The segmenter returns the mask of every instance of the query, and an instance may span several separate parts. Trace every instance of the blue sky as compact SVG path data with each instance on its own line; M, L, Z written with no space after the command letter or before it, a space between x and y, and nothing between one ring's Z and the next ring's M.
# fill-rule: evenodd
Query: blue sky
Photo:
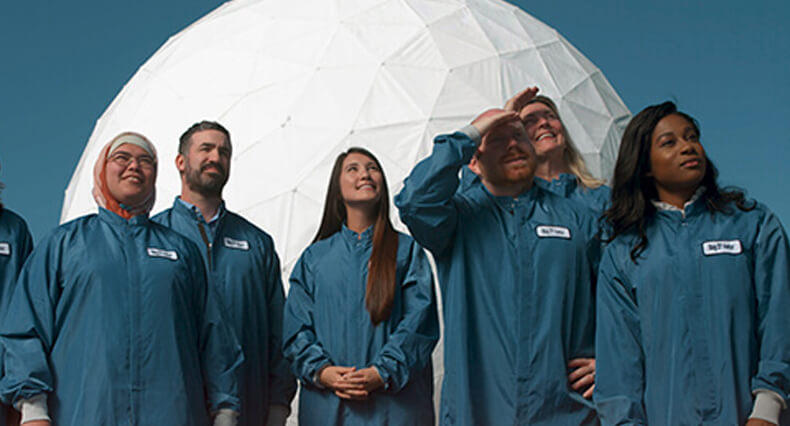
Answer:
M515 2L526 11L559 31L602 70L632 112L670 98L701 122L704 147L720 169L723 184L736 184L774 210L786 225L790 222L790 192L785 164L790 158L790 37L790 1L770 0L749 3L726 0L714 2L667 0L661 2L598 0ZM141 0L134 2L86 0L74 2L28 0L5 3L0 14L0 136L0 180L8 186L1 196L5 204L26 218L37 241L58 223L64 191L97 119L136 70L171 36L224 2L207 0Z

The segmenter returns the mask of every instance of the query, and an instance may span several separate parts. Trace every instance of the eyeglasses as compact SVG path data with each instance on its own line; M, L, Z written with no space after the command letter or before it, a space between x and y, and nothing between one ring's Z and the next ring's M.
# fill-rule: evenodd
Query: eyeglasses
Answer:
M135 157L128 153L123 151L118 151L110 156L109 160L118 165L125 168L129 166L133 160L136 161L140 168L153 169L156 162L154 158L149 155L142 155Z

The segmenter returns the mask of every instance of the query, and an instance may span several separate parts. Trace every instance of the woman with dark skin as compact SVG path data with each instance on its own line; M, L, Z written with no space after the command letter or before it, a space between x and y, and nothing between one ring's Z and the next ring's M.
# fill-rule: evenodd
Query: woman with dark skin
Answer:
M594 398L603 424L643 424L658 425L703 424L761 425L787 424L787 403L790 392L790 320L785 306L790 299L790 257L786 235L778 219L763 205L746 199L742 190L720 188L717 182L717 171L703 149L698 122L669 102L647 108L634 117L624 133L615 169L611 206L603 215L612 232L600 266L596 334L597 374Z
M431 354L439 338L438 320L430 268L422 248L410 237L395 231L389 219L389 196L386 181L379 162L370 152L361 148L351 148L337 157L330 180L321 226L313 243L302 254L290 278L291 287L285 305L283 342L284 354L301 383L299 422L303 425L430 425L434 424Z

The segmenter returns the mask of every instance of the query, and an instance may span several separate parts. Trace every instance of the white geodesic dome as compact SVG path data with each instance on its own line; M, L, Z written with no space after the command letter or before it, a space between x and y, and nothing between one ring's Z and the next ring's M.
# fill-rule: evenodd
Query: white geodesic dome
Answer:
M499 105L524 87L535 85L558 103L562 119L595 175L608 178L629 112L600 71L556 31L511 4L497 0L232 0L169 39L136 73L97 122L65 194L61 222L96 210L91 194L93 164L102 146L121 131L135 130L149 137L159 149L160 162L155 213L171 205L181 186L174 163L179 135L194 122L204 119L217 120L230 129L234 149L229 182L223 194L228 206L273 235L286 274L316 231L331 166L336 155L351 145L365 146L381 159L394 196L414 164L429 153L434 135L460 128L483 109Z

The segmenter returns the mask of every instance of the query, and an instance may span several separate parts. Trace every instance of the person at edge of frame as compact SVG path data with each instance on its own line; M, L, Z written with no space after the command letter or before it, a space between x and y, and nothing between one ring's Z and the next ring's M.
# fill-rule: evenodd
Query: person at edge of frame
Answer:
M58 426L171 424L198 426L233 426L240 409L237 391L237 372L244 359L241 348L222 318L217 300L208 286L198 247L177 233L148 219L148 214L154 202L157 158L154 146L141 134L125 131L109 141L99 153L94 170L94 196L100 211L60 225L33 250L22 270L4 320L0 327L0 341L6 349L5 374L0 383L0 397L20 410L25 426L54 425Z
M742 190L718 186L718 173L701 142L699 123L670 101L646 108L633 118L625 130L615 168L611 206L604 214L612 233L601 262L598 286L597 349L599 374L594 397L604 425L627 424L674 425L689 424L746 425L790 424L787 406L790 389L790 320L787 307L790 296L790 258L787 236L778 218L764 205L746 198Z
M27 225L23 218L9 209L0 201L0 318L5 317L16 282L23 265L33 248L33 241ZM13 425L18 424L18 413L6 404L0 407L0 426ZM0 344L0 361L4 356L4 349ZM0 181L0 194L4 188L4 184ZM6 374L0 370L0 377Z

